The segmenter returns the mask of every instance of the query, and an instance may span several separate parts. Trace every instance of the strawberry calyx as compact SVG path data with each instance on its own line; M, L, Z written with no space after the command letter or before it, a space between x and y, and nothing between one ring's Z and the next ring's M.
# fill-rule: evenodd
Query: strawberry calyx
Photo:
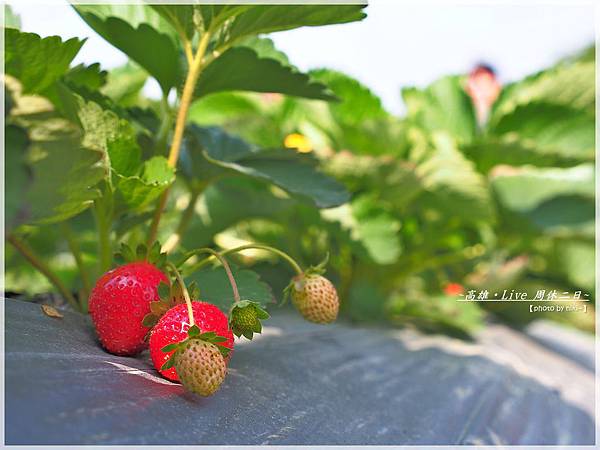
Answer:
M200 340L216 346L224 359L228 354L232 350L222 344L228 339L219 335L213 331L202 333L200 329L197 325L192 325L187 332L188 336L181 341L164 346L161 350L166 353L173 352L170 358L162 365L160 370L166 370L174 366L177 356L183 352L186 347L186 344L191 340Z
M130 263L134 262L145 261L153 265L158 269L164 272L166 268L167 258L167 254L161 251L161 244L156 240L150 247L145 244L140 244L134 249L126 243L121 243L120 247L118 252L114 254L114 259L120 264Z
M323 275L326 271L326 266L329 260L329 253L327 253L323 260L319 263L316 265L308 267L304 272L303 275L307 276L310 275Z
M262 333L262 325L261 320L269 319L270 315L261 306L258 302L247 300L240 300L232 305L229 315L229 324L231 329L235 336L240 337L242 335L251 341L254 333Z
M181 287L178 283L173 283L169 284L161 282L157 289L159 300L150 302L150 308L151 312L144 316L142 323L144 327L152 328L158 321L168 310L177 305L185 303L185 299ZM200 300L200 291L196 282L192 281L188 287L189 296L192 301L196 301Z

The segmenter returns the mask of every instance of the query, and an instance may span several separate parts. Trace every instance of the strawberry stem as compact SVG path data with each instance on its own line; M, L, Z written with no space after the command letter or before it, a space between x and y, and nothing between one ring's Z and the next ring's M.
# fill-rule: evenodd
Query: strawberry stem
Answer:
M48 279L76 311L80 310L79 304L71 292L63 283L60 279L40 257L34 253L32 249L23 241L14 234L8 234L5 239L35 268Z
M208 253L212 256L218 259L224 268L228 277L233 292L234 300L236 303L240 301L240 297L238 287L232 272L229 264L223 254L216 251L210 248L199 248L191 251L185 254L183 259L179 265L183 264L186 260L195 255L201 254ZM209 257L202 261L209 261L211 257Z
M167 266L171 269L176 279L180 286L187 306L190 326L191 327L195 325L193 314L192 303L190 298L189 293L185 284L182 277L177 268L173 263L167 261Z
M200 39L197 50L191 61L183 87L176 119L175 127L168 157L168 165L173 168L176 168L183 139L188 111L193 99L197 82L200 75L206 65L205 54L209 45L211 36L210 32L205 32ZM163 192L159 199L151 224L147 241L149 245L156 240L159 225L162 213L166 205L170 189L167 187ZM186 54L189 61L189 51L186 49Z
M291 265L295 272L299 275L303 274L304 272L298 263L290 256L286 253L278 249L266 245L258 244L249 244L223 251L219 253L219 255L223 256L249 249L258 249L268 251L277 255L282 258ZM191 268L191 272L198 270L208 264L210 257L199 262ZM183 259L179 262L178 266L180 266L191 257L195 255L195 251L185 253Z

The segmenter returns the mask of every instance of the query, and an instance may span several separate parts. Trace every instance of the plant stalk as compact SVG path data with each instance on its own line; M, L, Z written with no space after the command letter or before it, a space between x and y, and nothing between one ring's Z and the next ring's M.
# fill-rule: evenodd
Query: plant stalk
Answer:
M190 326L191 327L195 325L195 321L194 320L192 304L190 296L186 286L176 266L170 262L167 262L167 266L171 269L175 277L181 288L184 298L187 307Z
M10 234L6 236L6 240L13 245L16 250L20 252L23 257L35 268L48 279L51 283L69 303L75 310L80 310L79 305L74 296L53 271L41 260L25 242L21 240L15 235Z
M70 226L66 221L61 224L62 231L71 252L72 253L79 271L83 288L80 299L80 306L83 311L84 308L84 303L87 299L91 290L91 285L89 275L84 263L80 246L72 231Z
M184 134L188 111L193 97L197 81L203 69L204 56L210 40L210 34L207 32L202 36L196 53L188 71L184 85L181 98L168 158L168 165L173 168L176 167ZM170 190L167 188L161 196L153 218L147 242L149 247L155 241L161 216L167 201Z
M110 230L111 226L105 209L97 199L94 206L94 213L96 221L98 236L99 263L100 273L104 273L109 270L112 263L112 256L110 234Z
M219 253L221 256L225 256L229 254L236 253L248 249L258 249L268 251L277 255L290 264L290 265L298 275L303 274L303 271L293 258L281 250L269 246L258 244L249 244L226 250ZM200 269L209 263L210 257L193 266L191 271L195 271ZM194 251L186 253L178 265L180 266L191 257L195 255Z
M184 261L190 257L199 254L208 253L212 256L218 259L224 268L228 277L233 292L234 300L236 303L240 301L240 297L238 287L228 262L222 253L220 253L210 248L199 248L186 253ZM204 260L205 261L209 261L210 257Z
M176 230L167 240L162 247L162 251L168 253L178 246L181 240L181 238L187 229L194 215L195 207L199 196L203 189L196 188L192 188L188 205L183 212Z
M163 93L161 100L161 109L160 107L162 123L160 127L156 136L156 140L155 147L158 151L162 152L164 147L166 146L168 134L172 124L172 120L169 102L168 101L168 93Z

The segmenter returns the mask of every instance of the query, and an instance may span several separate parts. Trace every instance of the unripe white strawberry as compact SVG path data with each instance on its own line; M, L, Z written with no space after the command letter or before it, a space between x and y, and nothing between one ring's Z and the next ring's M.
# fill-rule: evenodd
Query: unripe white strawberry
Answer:
M215 393L224 381L226 374L226 366L224 358L221 352L215 344L199 339L188 339L183 346L175 355L174 367L181 382L186 389L202 396L209 396Z
M291 290L292 300L294 305L306 320L316 323L325 324L330 323L336 320L339 309L339 300L337 292L334 285L326 278L317 274L303 274L295 277L292 281Z

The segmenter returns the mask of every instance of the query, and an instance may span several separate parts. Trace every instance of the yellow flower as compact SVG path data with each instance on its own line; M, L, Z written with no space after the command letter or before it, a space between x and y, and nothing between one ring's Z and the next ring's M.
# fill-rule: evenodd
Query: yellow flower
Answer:
M310 153L313 149L312 144L308 138L301 134L293 133L286 136L284 140L284 146L287 148L293 148L297 149L300 153Z

